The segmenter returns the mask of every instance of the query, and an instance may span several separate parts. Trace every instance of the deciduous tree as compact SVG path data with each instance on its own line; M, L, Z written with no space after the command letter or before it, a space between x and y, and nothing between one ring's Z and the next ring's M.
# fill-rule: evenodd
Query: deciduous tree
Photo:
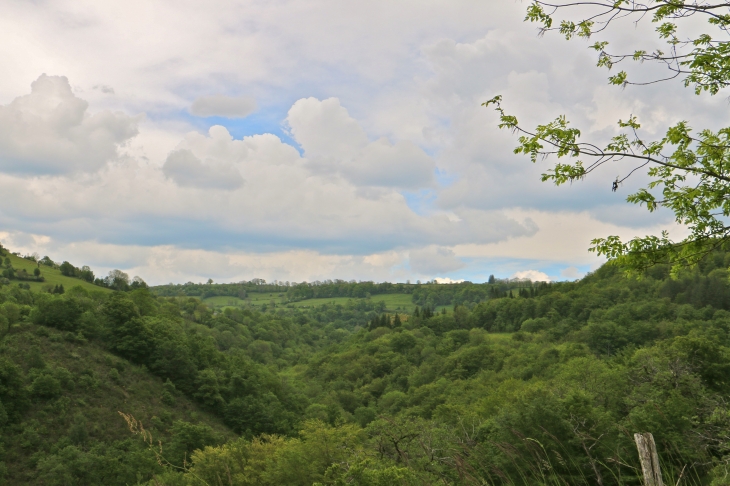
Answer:
M500 117L499 126L517 132L519 136L515 153L529 155L533 163L553 155L559 160L542 175L542 180L560 185L589 177L599 167L628 161L632 163L614 180L606 182L606 190L619 191L622 181L643 170L649 178L647 186L628 196L628 202L645 206L650 212L664 207L673 212L677 223L689 229L690 235L680 241L671 240L667 232L622 241L617 235L593 239L591 250L616 261L631 271L640 271L658 263L671 262L676 273L682 266L695 264L714 249L730 244L730 225L726 222L730 213L730 128L694 130L690 121L682 121L666 128L665 135L658 139L648 139L639 119L631 114L617 122L621 132L605 144L581 140L581 132L562 115L533 129L526 128L502 107L502 96L496 96L483 105L495 107ZM667 75L656 79L634 78L622 70L608 77L609 83L617 86L646 85L677 78L697 93L717 94L730 83L730 44L727 37L730 24L730 5L721 1L683 0L605 0L578 2L535 0L527 9L526 21L539 23L541 34L556 31L567 39L579 38L596 40L590 47L597 53L597 66L609 69L632 61L658 64L667 68ZM648 22L656 23L655 33L667 47L651 51L639 45L632 53L613 52L604 37L613 28L633 29Z

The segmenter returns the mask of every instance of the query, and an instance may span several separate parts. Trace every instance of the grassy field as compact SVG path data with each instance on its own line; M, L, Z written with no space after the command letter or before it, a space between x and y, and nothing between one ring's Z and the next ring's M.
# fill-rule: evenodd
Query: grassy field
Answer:
M371 303L385 302L387 312L396 312L411 313L415 307L411 300L411 294L385 294L371 297ZM353 298L348 297L336 297L332 298L328 298L308 299L292 303L291 305L297 307L312 307L327 304L339 304L343 305Z
M223 309L227 307L237 307L256 306L258 307L264 304L268 304L273 300L276 305L281 305L286 302L276 294L256 294L252 293L245 299L241 299L237 297L229 296L220 296L210 297L203 299L204 303L213 308Z
M66 290L78 285L90 291L102 291L109 292L110 290L102 287L96 286L83 280L62 275L60 271L47 266L40 265L41 275L45 278L45 282L22 281L29 284L32 291L42 291L45 286L49 285L53 286L62 284ZM13 268L18 269L25 269L31 276L37 265L35 262L7 253L6 256L9 257ZM12 286L22 282L17 280L11 280Z
M247 301L240 299L236 297L224 296L218 296L214 297L211 297L204 299L204 303L211 307L218 308L243 306L247 304Z

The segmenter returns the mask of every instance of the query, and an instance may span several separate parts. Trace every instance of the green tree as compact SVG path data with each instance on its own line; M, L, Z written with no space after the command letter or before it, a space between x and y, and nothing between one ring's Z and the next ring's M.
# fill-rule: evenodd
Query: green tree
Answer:
M716 248L725 247L730 239L730 226L724 221L730 214L730 127L715 130L705 129L694 132L687 120L666 128L666 136L655 140L646 139L638 119L631 114L617 123L622 132L604 145L580 141L580 129L572 127L564 115L531 130L519 124L518 120L503 109L501 96L496 96L483 104L495 107L500 117L499 127L518 132L519 140L515 153L529 155L533 162L548 156L571 159L567 162L558 161L542 175L542 180L559 185L583 179L600 167L620 161L632 161L633 165L611 182L610 189L617 191L623 181L640 170L644 169L651 182L626 198L629 203L644 205L650 212L665 207L673 212L676 222L687 227L690 234L680 242L671 240L667 232L623 241L617 236L593 239L590 250L607 257L631 271L640 271L659 263L672 263L675 274L683 266L695 264ZM656 35L667 44L666 50L647 51L640 46L632 53L612 53L606 40L598 40L590 46L598 55L597 66L609 69L624 61L657 63L669 69L668 79L682 78L685 86L692 87L697 95L706 91L713 96L730 84L730 65L727 61L730 45L727 39L730 16L727 3L715 1L635 0L600 0L593 2L546 2L536 0L528 7L525 21L540 23L542 33L557 31L567 39L580 38L587 39L603 35L617 24L633 29L649 21L656 24ZM635 81L623 70L609 77L609 83L618 86L649 84L664 80ZM574 10L580 16L578 20L557 17L561 12L570 15Z
M173 437L168 448L167 460L176 465L182 465L184 462L190 464L190 458L192 453L196 450L219 444L221 441L220 437L216 434L210 426L203 424L194 424L183 421L176 421L171 429Z
M93 271L87 266L83 266L80 271L78 277L88 282L94 282L95 278Z
M77 329L80 316L83 312L83 309L75 298L63 298L55 297L40 301L38 305L31 313L31 317L34 323L57 328L62 330L73 331Z
M139 311L134 302L125 295L120 293L113 293L103 305L102 310L112 328L120 326L134 317L139 317Z
M24 386L22 371L19 367L5 357L0 358L0 401L2 401L5 412L10 420L14 420L23 412L28 408L28 399L27 392Z
M49 374L43 373L34 380L31 385L31 391L34 396L45 398L53 398L59 396L61 392L61 384L56 378Z
M108 275L104 280L105 285L110 288L117 290L124 291L128 290L130 286L130 282L129 275L122 271L117 269L110 271Z
M59 268L62 274L62 275L69 276L75 276L75 268L72 264L67 261L64 261L60 266Z

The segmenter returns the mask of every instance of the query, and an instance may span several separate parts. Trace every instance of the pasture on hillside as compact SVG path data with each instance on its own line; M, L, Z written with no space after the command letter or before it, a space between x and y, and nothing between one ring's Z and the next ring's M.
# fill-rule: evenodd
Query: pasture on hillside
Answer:
M18 283L25 283L30 285L30 290L36 292L40 292L49 286L63 285L66 291L75 286L80 286L88 291L100 291L109 292L112 290L98 286L78 278L69 277L62 275L60 270L44 265L40 265L41 275L45 278L45 282L27 281L20 282L16 280L10 280L14 286ZM8 252L3 259L7 256L10 260L12 267L18 270L26 270L28 274L33 275L34 268L38 267L37 263L12 254Z

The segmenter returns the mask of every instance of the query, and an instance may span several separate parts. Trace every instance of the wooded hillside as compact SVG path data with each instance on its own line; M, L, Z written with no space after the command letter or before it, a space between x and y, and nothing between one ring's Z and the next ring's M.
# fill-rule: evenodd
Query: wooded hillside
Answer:
M614 266L605 266L580 281L548 284L513 283L513 288L475 284L412 286L410 308L398 313L376 304L373 295L308 307L278 304L262 308L244 304L211 308L196 297L156 295L157 289L140 288L113 292L74 287L61 294L27 290L12 282L0 287L0 326L4 330L0 353L0 413L2 474L8 484L292 484L390 484L592 484L641 485L634 432L654 433L667 484L723 484L728 453L730 374L730 254L717 253L671 280L668 267L655 266L638 279L627 279ZM486 292L434 312L428 299L442 287L456 299L462 289L486 288ZM152 445L130 431L118 411L135 417L152 436Z

